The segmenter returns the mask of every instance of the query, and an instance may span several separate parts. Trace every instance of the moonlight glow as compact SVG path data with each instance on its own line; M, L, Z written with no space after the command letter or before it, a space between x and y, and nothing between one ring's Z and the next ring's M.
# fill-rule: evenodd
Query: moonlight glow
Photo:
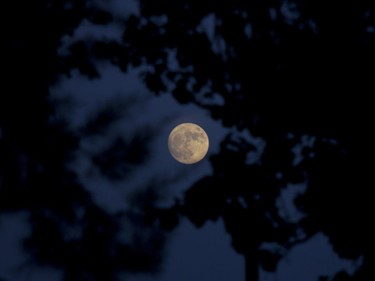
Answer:
M174 128L171 132L168 139L168 147L171 154L176 160L182 163L187 164L193 164L203 159L208 151L209 144L209 140L207 135L205 131L199 126L193 123L182 123Z

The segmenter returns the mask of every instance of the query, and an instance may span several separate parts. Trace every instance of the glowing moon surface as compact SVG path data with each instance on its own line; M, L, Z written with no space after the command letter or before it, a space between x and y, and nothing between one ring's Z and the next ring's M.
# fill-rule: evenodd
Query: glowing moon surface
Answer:
M209 140L207 135L205 131L199 126L193 123L182 123L174 128L171 132L168 139L168 147L171 154L176 160L182 163L187 164L193 164L203 159L208 151L209 145Z

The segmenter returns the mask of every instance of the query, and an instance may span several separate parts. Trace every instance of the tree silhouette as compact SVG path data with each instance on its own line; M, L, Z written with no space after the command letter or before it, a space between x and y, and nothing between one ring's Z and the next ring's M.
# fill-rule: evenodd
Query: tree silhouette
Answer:
M285 251L320 231L327 234L339 256L354 259L363 256L362 273L347 278L366 281L368 262L368 243L369 203L366 188L369 172L362 158L368 153L369 113L367 93L371 87L371 77L374 73L374 38L373 34L374 6L369 2L353 3L349 1L326 3L322 1L223 1L219 3L208 1L181 1L177 3L168 0L152 1L140 1L140 15L129 18L123 39L129 62L134 65L145 63L153 66L153 70L145 73L145 83L157 94L168 92L165 80L173 83L172 95L181 103L193 102L210 111L213 118L221 120L224 126L234 127L243 132L249 131L266 142L265 147L260 152L245 139L231 134L223 141L221 153L210 158L214 170L213 174L197 182L187 193L180 211L199 227L207 220L222 217L233 240L234 249L246 256L247 280L258 280L258 265L272 272ZM306 216L296 224L280 216L275 204L280 192L289 183L305 183L309 190L295 202ZM276 242L284 251L261 249L264 242ZM254 163L248 160L250 154L261 155ZM335 279L345 278L339 275Z
M363 264L353 277L340 272L333 280L367 280L369 269L369 196L367 188L370 172L363 159L369 154L370 104L368 99L374 73L374 4L370 2L335 1L327 3L323 1L201 1L139 0L139 13L120 21L124 28L122 39L79 40L69 45L67 54L59 53L62 37L71 34L84 19L98 25L119 21L107 10L96 6L90 1L46 1L36 4L26 1L5 3L1 20L1 34L5 43L1 45L2 63L5 71L4 88L12 91L0 97L0 207L2 212L29 209L34 231L26 246L40 262L60 267L68 259L72 267L66 270L66 280L115 280L115 272L126 270L152 270L155 259L143 265L143 259L129 258L141 252L125 245L118 246L107 231L119 231L118 219L109 216L93 205L87 193L80 187L73 172L66 168L80 137L64 130L65 124L49 120L54 108L48 99L49 87L58 81L61 73L69 75L74 68L90 78L98 78L97 61L108 60L124 71L143 65L151 65L142 74L149 89L158 94L171 93L181 104L192 102L209 111L214 119L221 120L222 124L263 139L265 146L260 148L241 136L230 134L222 143L221 152L210 159L214 170L213 174L197 182L186 194L184 202L166 210L147 209L144 224L154 226L158 222L169 230L176 225L176 212L186 216L198 227L209 219L223 218L227 231L231 234L234 248L246 257L247 280L258 280L258 265L269 271L275 271L278 262L288 249L321 231L327 235L339 256L354 259L363 256ZM148 136L141 136L141 140L126 141L119 139L100 155L92 156L104 176L115 178L125 176L130 169L142 163ZM296 204L306 217L295 223L280 215L275 203L280 193L290 183L304 183L308 186L306 194L297 197ZM110 109L84 128L87 135L101 128L101 124L113 119ZM69 239L63 235L65 228L83 224L84 245L73 238ZM273 250L261 248L264 242L274 242L281 247ZM87 213L82 218L73 206L85 206ZM123 148L135 145L136 156ZM119 162L120 155L128 161L129 166ZM162 237L156 228L156 240ZM155 245L146 249L158 249Z

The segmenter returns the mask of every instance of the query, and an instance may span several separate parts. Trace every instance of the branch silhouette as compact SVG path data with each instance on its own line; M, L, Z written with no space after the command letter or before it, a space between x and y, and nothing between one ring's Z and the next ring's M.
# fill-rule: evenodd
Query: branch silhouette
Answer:
M266 147L259 149L247 140L230 135L222 142L221 151L210 159L213 169L213 174L200 180L186 193L184 202L167 209L154 210L166 230L177 226L177 215L187 216L198 228L210 219L223 218L227 230L231 236L234 249L246 257L247 280L259 280L259 266L268 271L275 271L283 253L261 248L263 242L274 242L286 251L319 232L327 235L335 250L341 257L356 259L363 256L363 264L352 277L339 272L333 280L368 280L370 199L367 187L371 173L365 159L370 147L370 104L368 96L374 74L374 4L367 2L283 1L279 2L243 1L204 2L200 1L139 0L139 13L122 19L123 33L121 39L78 39L67 46L64 54L59 53L64 36L73 36L75 30L84 20L100 26L110 24L117 20L109 10L97 7L90 1L73 1L45 1L37 5L28 1L5 1L1 19L1 34L5 43L0 46L5 71L3 87L12 91L0 97L0 209L2 213L26 209L29 213L34 232L25 245L39 263L62 267L69 259L71 267L66 269L65 280L116 280L117 272L123 270L153 270L158 257L143 265L128 244L117 244L108 233L118 231L120 218L111 217L94 206L91 199L67 165L81 137L66 131L64 122L51 122L49 118L54 113L54 106L49 99L49 87L58 82L62 74L69 75L76 70L92 79L100 77L99 62L108 61L125 72L135 67L149 65L141 74L148 88L158 95L169 93L182 104L194 103L209 111L213 119L220 120L224 126L250 133L264 141ZM125 177L129 167L143 163L147 150L148 136L141 136L128 144L120 139L100 155L95 155L93 159L108 178ZM296 199L296 204L305 217L298 222L291 222L281 216L275 201L288 183L303 183L307 185L307 192ZM117 116L104 111L85 128L88 135L102 130L106 123L114 122ZM82 246L76 238L67 238L63 232L71 227L73 237L78 224L85 239ZM120 166L118 159L119 154L129 160L130 166ZM304 135L315 139L311 146L303 143ZM293 153L295 147L301 147L299 158ZM82 217L79 206L88 210ZM18 21L9 19L17 13ZM135 146L134 155L128 152Z

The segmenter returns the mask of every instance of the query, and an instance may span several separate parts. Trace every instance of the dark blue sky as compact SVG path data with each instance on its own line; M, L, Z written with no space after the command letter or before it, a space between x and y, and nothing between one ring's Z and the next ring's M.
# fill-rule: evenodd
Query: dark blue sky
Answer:
M133 73L124 75L115 68L104 68L103 77L98 81L90 82L78 76L62 85L57 89L56 94L69 93L77 100L77 119L71 111L67 117L76 120L84 120L84 112L91 112L86 106L90 104L94 107L100 105L103 101L102 91L108 92L104 99L111 99L111 95L137 96L139 100L131 110L130 117L134 126L160 126L149 164L133 176L132 181L134 189L141 186L141 181L151 178L169 179L177 175L182 175L179 181L170 183L163 191L170 200L166 200L165 204L171 203L174 197L182 198L183 192L187 190L195 181L211 172L211 167L207 158L218 152L219 144L229 129L222 127L219 122L212 120L205 111L193 105L182 106L169 95L155 96L147 90L140 79ZM194 280L228 280L229 276L234 280L244 280L244 258L233 251L230 236L226 233L222 222L209 223L201 229L196 229L186 218L171 237L170 244L167 248L164 270L158 278L153 277L149 278L141 275L129 280L155 280L166 281L179 280L183 281ZM287 254L280 264L276 275L263 272L261 281L271 280L288 281L300 280L311 281L317 280L319 275L326 275L331 276L342 269L346 269L352 272L353 266L350 261L341 260L333 251L327 238L323 234L319 234L304 244L297 246ZM183 122L194 122L203 126L210 138L210 148L207 156L204 160L196 165L184 165L177 162L170 156L167 147L167 140L170 130L177 124ZM120 191L110 182L102 181L91 174L88 179L87 186L94 185L93 192L102 192L108 196L97 196L106 202L100 202L111 210L116 208L116 199L119 195L108 190ZM303 186L291 186L283 192L279 201L280 212L287 212L291 219L298 220L304 215L297 211L293 204L293 200L296 195L304 190ZM237 133L244 136L248 141L261 146L262 141L253 137L247 132ZM124 117L124 130L129 130L128 117ZM113 130L124 135L125 131L121 132L121 123ZM117 208L123 208L123 202L119 201ZM148 172L146 178L143 171L147 169ZM148 112L146 116L138 112ZM82 104L83 108L79 109Z
M61 81L51 88L51 98L61 101L70 100L57 108L56 116L67 121L68 130L78 135L83 126L96 111L104 106L124 103L124 114L101 136L80 139L79 147L70 165L77 174L80 181L92 197L95 204L110 214L128 211L132 207L123 199L135 191L144 189L150 181L160 183L161 198L156 204L167 208L178 198L182 199L185 191L196 181L213 171L208 158L219 152L220 143L228 132L237 134L261 149L264 140L252 136L247 130L239 132L232 128L224 128L219 122L212 119L208 112L194 105L181 105L170 94L157 96L149 91L140 77L140 72L145 66L132 69L125 74L109 63L101 63L97 65L101 78L91 81L74 70L71 78L62 77ZM159 275L132 274L123 278L129 281L189 281L193 280L210 281L245 280L245 259L231 248L231 237L226 231L222 220L207 223L201 228L197 228L185 218L168 236L163 263ZM296 246L284 255L275 273L267 273L261 270L260 281L316 281L320 275L331 276L343 269L350 273L361 264L361 259L354 261L340 259L333 250L329 240L325 235L319 233L304 243ZM10 214L0 214L0 276L13 281L59 281L62 273L49 267L33 266L24 270L21 265L31 257L22 249L21 242L32 232L26 212L18 212ZM152 140L147 161L123 180L113 181L103 176L92 160L92 155L102 150L117 137L126 138L139 131L152 132ZM206 130L210 140L210 147L207 157L196 165L184 165L177 162L170 156L167 146L168 134L174 126L183 122L195 122ZM70 44L81 39L121 38L121 30L118 24L103 27L84 21L72 35L64 38L60 53L65 54ZM287 214L295 223L305 215L296 210L293 201L298 193L305 192L304 184L286 187L277 202L281 216ZM115 0L110 2L98 1L99 5L111 5L112 11L116 18L138 13L136 2ZM211 39L213 35L212 15L204 19L200 27ZM291 21L295 21L298 16L291 8L284 5L280 12ZM225 47L225 42L212 42L213 52L221 52ZM169 65L171 69L178 67L171 50ZM219 104L223 102L218 95L206 102ZM244 31L248 36L252 35L251 26ZM264 248L278 247L272 244L262 244Z
M176 197L182 198L183 194L195 181L212 171L207 157L196 165L184 165L177 162L170 156L167 147L167 137L174 125L186 121L195 122L203 126L209 135L210 145L208 156L218 152L218 146L228 129L215 122L201 109L192 105L182 106L168 95L158 97L149 92L137 75L136 69L128 74L122 73L114 67L106 66L101 68L101 79L91 81L77 74L73 75L71 79L65 79L52 90L52 97L60 99L68 97L72 99L67 108L63 106L57 111L68 121L71 131L77 131L94 112L103 104L124 98L135 97L135 102L119 122L114 125L108 134L100 138L81 140L81 149L77 153L74 166L84 185L93 197L96 204L111 214L128 209L122 198L135 189L142 188L143 184L149 180L159 180L167 183L161 192L164 197L160 204L166 206L170 205ZM172 281L176 280L185 281L192 280L209 281L244 280L244 259L231 248L231 238L225 231L222 221L210 222L200 229L196 228L185 218L177 229L173 231L169 238L164 263L159 276L150 276L142 274L128 276L126 280L135 281ZM132 129L157 127L158 131L153 142L151 155L146 164L124 181L113 182L103 177L90 161L89 155L109 143L113 137L119 135L126 136ZM350 261L340 260L333 251L327 238L322 233L307 242L292 249L280 263L277 272L273 274L262 272L261 281L273 280L286 281L316 281L319 274L331 276L342 269L352 270L354 265ZM23 252L19 242L31 231L26 219L27 213L1 216L0 247L0 276L8 276L12 280L24 280L24 273L14 269L28 256ZM303 191L303 187L291 186L282 193L282 204L280 204L280 212L287 212L297 221L303 215L294 208L293 199L297 193ZM48 280L50 281L59 280L60 276L59 272L51 269L35 267L29 280L34 281ZM238 133L246 136L253 143L261 145L261 140L253 138L247 133ZM139 113L147 111L147 115Z

